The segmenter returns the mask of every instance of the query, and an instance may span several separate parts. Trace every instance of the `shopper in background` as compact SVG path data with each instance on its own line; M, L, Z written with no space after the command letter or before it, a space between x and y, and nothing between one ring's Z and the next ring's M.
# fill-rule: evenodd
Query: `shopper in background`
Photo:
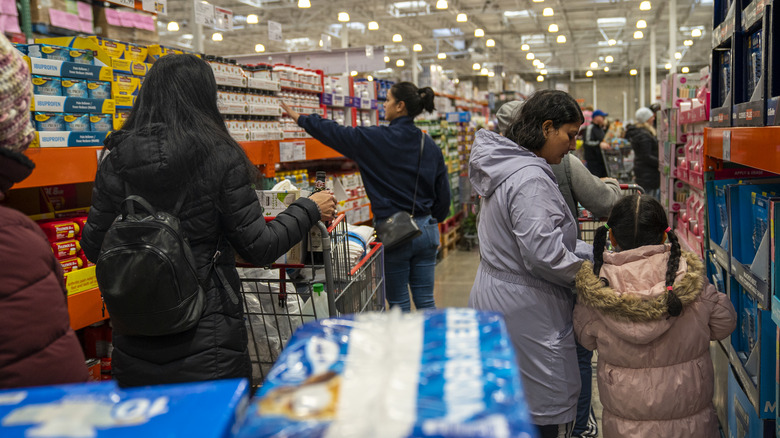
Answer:
M606 168L601 150L610 148L609 144L604 141L606 133L606 113L598 109L592 112L592 120L591 124L587 126L583 139L584 157L588 170L594 175L601 178L607 176Z
M130 194L141 195L156 208L171 211L183 190L186 194L179 216L183 230L191 245L198 276L206 290L205 308L198 324L192 329L172 335L149 337L124 335L115 329L113 337L113 375L120 385L131 386L252 376L239 279L235 266L235 253L254 265L269 265L303 238L318 220L330 220L336 210L332 193L324 191L296 201L273 221L266 223L252 183L256 172L243 150L230 136L217 107L217 88L211 68L206 62L192 55L168 55L156 61L145 78L144 85L124 126L105 141L110 152L99 165L92 197L92 205L82 239L83 250L90 260L97 261L105 234L119 213L120 205Z
M50 244L39 226L19 211L0 206L0 309L0 388L7 388L85 382L88 378L84 355L76 335L70 325L63 270L51 250ZM21 55L0 32L0 108L4 109L0 117L0 201L6 197L13 184L20 182L30 175L36 165L23 154L34 138L34 130L30 122L30 105L32 97L32 87L29 70Z
M578 301L574 313L575 330L579 342L588 349L598 349L598 387L603 409L603 437L639 438L649 437L710 438L719 436L717 419L713 404L714 373L709 351L710 341L725 339L736 327L736 313L729 298L707 282L703 262L694 254L681 251L679 243L668 225L666 213L659 202L647 195L632 195L624 198L616 204L606 225L597 230L594 242L594 264L584 263L577 277ZM617 252L604 252L608 238Z
M482 199L478 230L481 260L469 300L469 306L476 309L497 311L503 314L515 349L532 420L539 427L542 438L571 435L581 385L572 322L574 277L591 246L577 241L577 224L556 183L551 165L558 164L575 146L575 138L584 118L576 101L564 91L545 90L534 93L523 105L521 111L515 111L504 136L485 130L478 131L471 153L469 178Z
M358 164L376 222L382 221L401 210L411 213L419 162L419 179L417 186L414 219L423 233L411 242L386 251L384 257L387 300L391 307L399 306L404 311L410 311L409 287L416 309L434 308L434 273L439 237L438 222L444 221L449 214L450 192L447 170L440 150L429 136L425 136L423 156L420 160L421 139L424 133L415 126L413 119L424 111L434 111L434 92L429 86L419 89L409 81L392 85L384 105L389 126L363 127L346 127L315 115L300 115L282 101L282 107L296 122L315 138Z
M634 171L636 183L642 187L646 193L658 199L660 194L660 176L658 150L658 141L656 137L656 131L653 125L655 118L654 113L648 108L643 107L637 110L635 115L636 123L628 126L625 133L625 137L630 143L635 154Z

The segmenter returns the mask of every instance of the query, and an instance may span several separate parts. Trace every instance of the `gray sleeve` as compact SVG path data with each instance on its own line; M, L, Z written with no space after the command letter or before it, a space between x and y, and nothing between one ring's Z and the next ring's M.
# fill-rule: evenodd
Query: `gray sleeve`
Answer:
M585 208L598 217L604 217L608 216L613 205L623 196L619 185L613 180L603 181L589 172L580 160L575 157L570 157L571 181L571 187L576 200Z

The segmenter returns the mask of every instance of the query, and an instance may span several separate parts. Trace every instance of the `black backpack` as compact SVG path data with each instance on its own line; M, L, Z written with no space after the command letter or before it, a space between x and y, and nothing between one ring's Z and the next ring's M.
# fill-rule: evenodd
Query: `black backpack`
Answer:
M141 196L129 195L121 204L120 213L106 233L96 265L97 282L114 328L119 333L125 335L158 336L180 333L194 327L201 317L205 304L205 294L203 286L199 280L190 246L182 231L178 215L186 195L186 190L179 198L172 214L157 210ZM136 209L136 204L143 208Z

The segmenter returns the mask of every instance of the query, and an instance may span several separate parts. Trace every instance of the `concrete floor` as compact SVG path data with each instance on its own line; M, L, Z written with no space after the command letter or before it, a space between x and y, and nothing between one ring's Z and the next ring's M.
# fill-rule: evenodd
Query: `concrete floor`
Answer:
M479 253L477 248L471 251L465 251L457 250L451 253L437 264L434 294L436 306L440 308L449 307L466 307L471 289L475 278L479 261ZM601 431L601 417L602 407L598 397L598 390L594 371L593 384L593 405L599 425ZM594 355L593 364L595 370L596 364L596 355Z

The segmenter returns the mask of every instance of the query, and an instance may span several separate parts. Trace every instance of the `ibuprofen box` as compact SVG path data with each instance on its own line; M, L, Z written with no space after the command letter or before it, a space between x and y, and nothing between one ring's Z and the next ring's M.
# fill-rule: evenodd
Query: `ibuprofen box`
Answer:
M179 437L228 438L237 420L242 414L248 400L248 382L243 379L231 379L206 382L121 389L112 381L0 391L0 423L2 427L2 436L6 438L38 436L74 437L157 437L162 436Z

